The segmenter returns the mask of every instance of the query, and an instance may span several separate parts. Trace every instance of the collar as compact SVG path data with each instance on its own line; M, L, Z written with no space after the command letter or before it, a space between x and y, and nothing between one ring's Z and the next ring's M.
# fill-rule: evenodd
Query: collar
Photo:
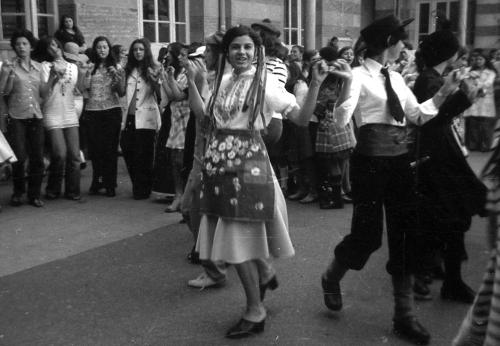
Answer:
M37 62L31 59L30 58L29 68L25 65L22 59L18 58L17 57L14 61L15 66L18 66L22 68L26 71L28 72L32 69L33 69L39 72L41 67L40 63Z
M256 71L256 67L252 65L250 69L246 71L239 74L236 74L234 73L234 69L232 69L232 78L235 80L239 78L245 77L252 76L254 75Z
M372 77L376 77L380 76L381 72L380 71L384 66L378 62L370 58L366 58L363 65L368 71L372 76Z

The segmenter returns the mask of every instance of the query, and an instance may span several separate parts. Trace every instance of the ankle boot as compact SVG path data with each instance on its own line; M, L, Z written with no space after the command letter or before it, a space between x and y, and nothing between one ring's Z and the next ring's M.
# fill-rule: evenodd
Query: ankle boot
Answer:
M394 333L397 335L414 343L424 345L428 344L430 340L430 335L426 329L419 323L413 313L412 279L411 275L393 275L392 278L395 307L393 322Z
M342 299L340 285L340 281L348 270L348 268L342 265L334 259L326 271L322 276L321 280L324 298L324 302L327 308L334 311L338 311L342 309Z
M279 184L281 188L284 195L286 196L288 193L288 167L286 166L282 167L279 167L279 176L280 174Z
M336 177L329 178L322 183L319 189L319 199L320 209L339 209L343 208L343 202L341 194L340 176L334 176Z

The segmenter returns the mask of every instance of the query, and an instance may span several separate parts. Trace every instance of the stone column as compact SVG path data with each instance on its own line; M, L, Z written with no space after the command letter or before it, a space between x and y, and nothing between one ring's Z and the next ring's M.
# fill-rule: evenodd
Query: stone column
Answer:
M459 40L460 44L464 46L466 45L467 29L467 19L468 5L468 1L466 0L460 0L459 22L458 28Z
M225 31L226 29L226 13L225 9L226 7L225 0L219 0L219 30L221 30Z
M302 3L306 6L305 7L304 44L306 50L312 49L316 49L316 0L309 0Z

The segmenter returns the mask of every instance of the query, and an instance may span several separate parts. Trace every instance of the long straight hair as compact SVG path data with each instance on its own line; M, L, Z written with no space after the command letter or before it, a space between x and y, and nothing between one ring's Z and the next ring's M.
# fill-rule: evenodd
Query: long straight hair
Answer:
M126 78L131 74L134 68L137 68L142 78L147 82L150 80L147 77L147 68L156 68L156 65L152 54L151 47L149 40L145 38L140 38L135 40L134 40L130 46L129 50L127 63L125 67ZM142 44L144 48L144 58L140 61L137 60L134 55L133 52L134 45L138 43Z
M111 43L107 37L103 36L99 36L94 39L91 51L90 58L91 62L95 64L92 73L94 75L98 68L101 61L98 57L97 52L97 44L100 42L104 41L108 44L109 50L108 56L104 59L103 63L106 68L111 66L116 67L116 61L111 51L112 46Z

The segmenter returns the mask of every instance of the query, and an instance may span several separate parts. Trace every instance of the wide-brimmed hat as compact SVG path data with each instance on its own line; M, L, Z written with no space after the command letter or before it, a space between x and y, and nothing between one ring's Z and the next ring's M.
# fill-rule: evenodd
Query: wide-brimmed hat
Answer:
M64 57L70 60L85 63L89 60L88 56L84 54L80 54L79 51L79 47L77 43L71 42L67 42L64 46L64 51L63 53Z
M208 45L215 45L219 46L222 45L223 35L224 37L224 32L219 30L210 35L205 38L205 44Z
M407 38L407 34L404 27L411 23L415 18L410 18L402 21L393 15L389 15L376 20L366 27L361 30L361 35L365 41L368 45L376 43L385 43L390 35L396 38L396 39L403 40Z
M281 31L275 26L270 22L272 21L266 18L261 22L259 22L251 24L251 27L252 29L259 28L262 30L266 31L277 36L278 38L281 34Z
M206 50L206 46L201 46L197 48L196 49L196 50L188 55L190 57L199 57L204 56L205 50Z
M433 67L453 57L458 51L460 47L460 43L453 32L449 30L439 30L429 35L423 39L419 46L420 53L424 60L425 64L429 67Z

